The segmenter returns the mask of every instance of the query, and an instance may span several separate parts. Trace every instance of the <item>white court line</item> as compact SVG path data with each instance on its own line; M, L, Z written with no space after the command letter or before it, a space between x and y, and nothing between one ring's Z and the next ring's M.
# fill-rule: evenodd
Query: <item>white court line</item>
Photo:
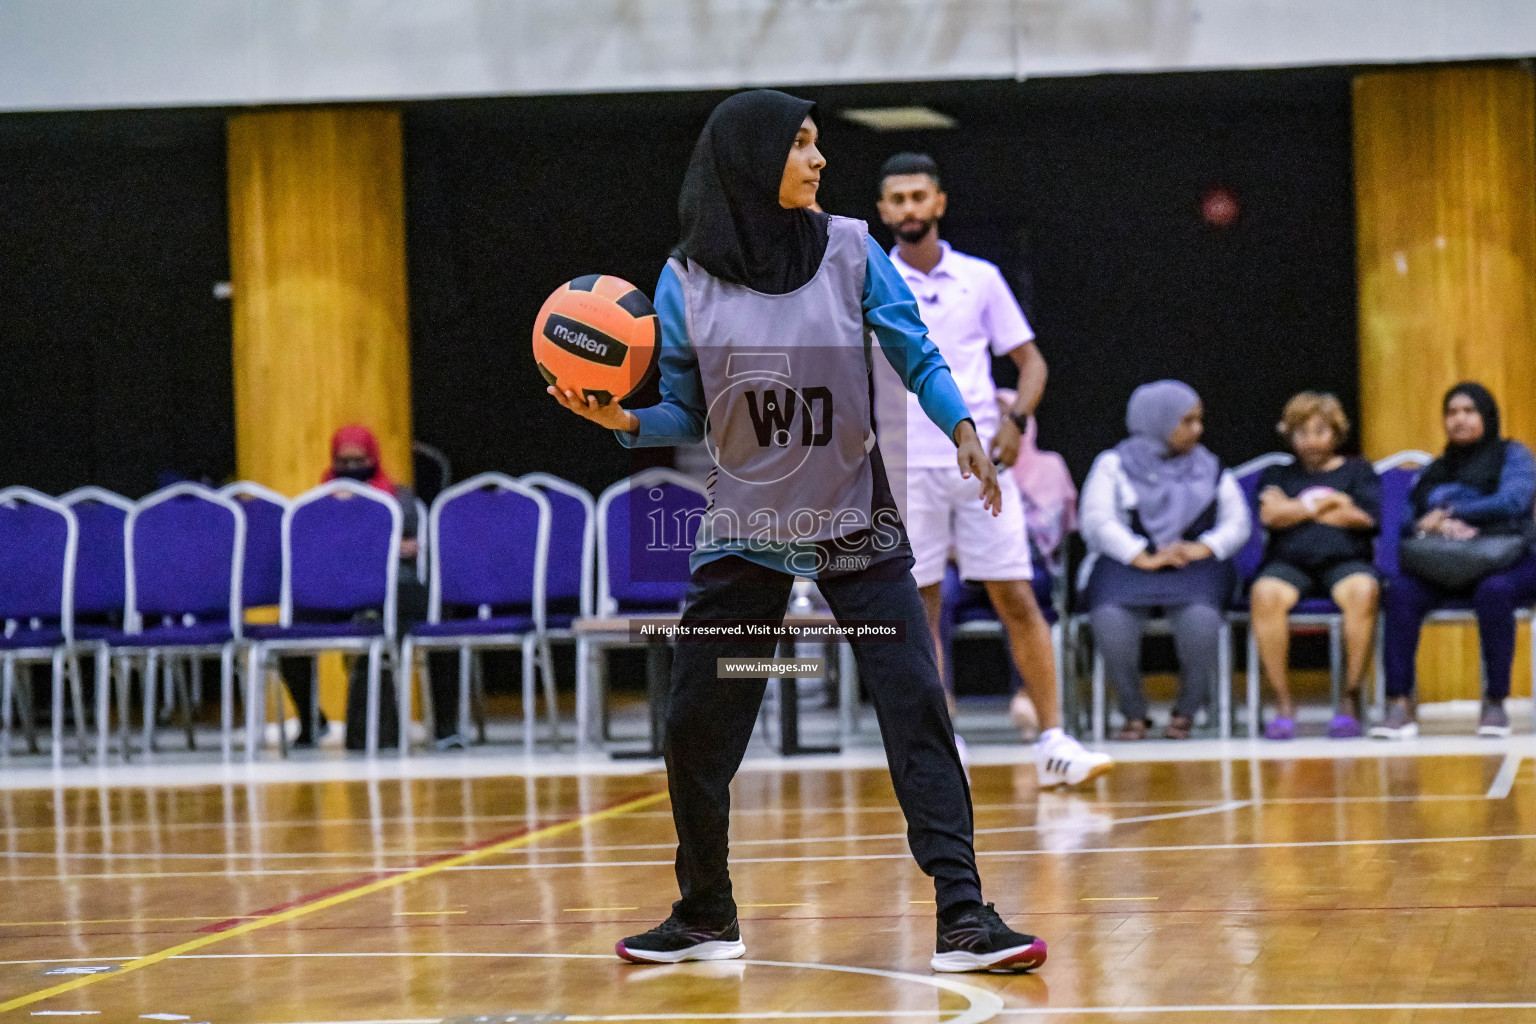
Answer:
M1102 824L1109 825L1136 824L1161 821L1183 819L1238 810L1256 805L1254 800L1235 800L1214 806L1176 812L1111 819ZM974 835L1008 834L1041 831L1042 825L974 829Z
M1067 856L1090 854L1190 852L1368 846L1378 846L1496 841L1536 841L1536 833L1503 835L1336 840L1117 847L1087 847L1064 851L1033 849L975 851L977 857ZM648 860L644 861L591 861L520 864L473 864L444 869L450 871L534 870L572 868L674 866L674 860ZM731 864L894 860L910 859L910 853L832 855L817 856L731 858ZM63 878L88 876L58 876Z
M1486 795L1488 799L1502 800L1508 797L1513 787L1522 758L1519 753L1512 751L1506 754L1501 766Z
M957 1014L942 1024L948 1024L961 1019L959 1010L878 1010L874 1011L767 1011L730 1013L674 1012L663 1014L615 1014L611 1015L559 1014L556 1020L572 1022L756 1020L761 1019L783 1020L866 1019L943 1018L948 1014ZM443 1024L443 1018L409 1018L323 1022L304 1022L304 1024ZM527 1015L536 1018L536 1012ZM974 1018L981 1021L991 1018ZM997 1013L1007 1013L1006 1008Z
M1046 856L1068 857L1083 854L1105 854L1238 851L1249 850L1408 845L1510 841L1536 841L1536 833L1499 835L1211 844L1189 844L1158 846L1087 847L1064 851L1035 849L977 850L976 857L1023 857ZM0 877L4 882L104 880L132 880L227 877L232 878L293 875L345 874L350 869L318 867L310 869L279 869L165 872L138 872L44 875L12 875ZM583 861L501 864L469 864L443 869L447 872L476 871L530 871L552 869L592 869L626 867L676 867L673 859L616 861ZM815 863L819 862L909 860L910 852L867 854L832 854L817 856L761 857L732 858L732 864Z
M1382 1012L1428 1010L1536 1010L1536 1002L1381 1002L1373 1003L1215 1004L1108 1006L997 1007L990 1016L1110 1015L1178 1013L1331 1012ZM170 958L176 960L335 958L470 958L614 960L611 954L455 952L313 952L309 953L191 954ZM817 1012L761 1011L749 1014L589 1015L562 1015L567 1021L699 1019L731 1019L813 1017L849 1017L939 1015L955 1011L847 1011ZM947 979L836 965L740 960L733 963L850 972L918 982L955 991ZM442 1017L426 1018L379 1018L307 1023L302 1024L441 1024ZM135 957L98 957L0 961L0 965L66 963L88 959L96 961L127 961ZM965 1018L978 1024L990 1017ZM962 1022L963 1013L944 1024Z
M417 825L433 823L495 823L511 821L545 822L560 815L553 810L542 813L493 815L385 816L370 818L240 820L232 823L212 821L151 823L143 822L76 823L63 826L0 826L0 835L42 834L145 831L160 832L214 830L224 832L275 829L327 828L355 825ZM1255 799L1265 806L1374 802L1482 801L1487 797L1482 793L1271 798ZM730 813L732 820L761 815L780 817L828 815L902 814L899 805L831 806L788 808L733 808ZM1192 808L1218 805L1222 800L1193 798L1181 800L1147 801L1089 801L1094 809L1175 807ZM973 813L1017 812L1022 803L974 805ZM643 818L673 819L671 810L635 812L625 820ZM543 850L620 849L631 847L538 847Z
M86 962L91 963L107 961L129 961L140 957L120 957L109 956L105 957L84 957L12 960L0 960L0 966L9 965L27 965Z
M602 755L547 754L536 758L498 753L437 757L276 761L224 765L216 761L140 762L131 765L47 767L15 766L0 774L0 790L71 788L211 787L232 784L266 785L336 781L590 777L637 777L662 772L659 763L616 761ZM1252 740L1195 740L1172 744L1109 744L1102 747L1124 764L1144 762L1169 763L1381 759L1450 756L1497 756L1512 750L1532 750L1528 734L1498 740L1462 734L1422 736L1415 740L1385 744L1369 739L1336 740L1311 738L1281 744ZM813 755L788 763L778 755L757 754L743 761L741 774L778 774L886 768L885 754L877 744L828 755ZM975 766L1032 764L1033 748L1014 743L972 746L969 753Z
M359 851L344 852L282 853L244 852L222 853L130 853L23 851L0 853L0 859L10 858L123 860L192 859L213 860L228 859L321 857L353 859L364 862L379 856L433 856L450 854L453 850L391 851ZM788 837L733 841L733 847L760 845L791 845L817 843L844 843L877 840L907 840L908 836L904 833L878 833L823 837ZM1181 811L1108 820L1105 825L1135 824L1216 814L1251 806L1255 802L1243 800ZM975 829L974 835L1036 832L1042 829L1040 825ZM659 844L636 844L591 848L612 850L633 849L676 849L676 842ZM586 852L586 847L568 847L565 849Z
M863 975L942 990L966 999L969 1005L962 1012L933 1010L927 1016L940 1016L954 1012L943 1024L981 1024L994 1018L1004 1007L1002 999L991 991L945 976L927 976L880 969L842 965L742 959L730 962L747 966L770 967ZM451 957L529 959L598 959L618 963L613 954L501 953L488 952L462 953L440 951L424 953L407 952L341 953L205 954L174 956L168 960L268 959L318 958L367 956L412 958L419 957ZM645 1015L628 1014L608 1016L561 1015L568 1021L717 1019L749 1019L755 1017L806 1016L771 1011L751 1014L707 1015L680 1013ZM880 1016L888 1014L864 1014L861 1016ZM812 1016L837 1016L833 1013Z

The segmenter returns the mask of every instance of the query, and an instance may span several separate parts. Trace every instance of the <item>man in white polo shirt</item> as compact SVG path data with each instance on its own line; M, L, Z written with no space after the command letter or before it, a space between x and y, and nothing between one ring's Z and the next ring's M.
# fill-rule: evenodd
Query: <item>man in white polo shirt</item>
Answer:
M1078 784L1113 768L1108 755L1087 751L1062 731L1050 634L1031 588L1032 569L1022 502L1016 487L1004 487L1001 512L991 514L976 501L978 482L963 478L955 463L952 444L901 391L881 385L877 397L877 419L885 436L883 446L915 558L913 574L924 599L937 647L942 581L951 548L956 553L962 578L982 582L1008 636L1010 648L1042 728L1035 749L1040 785ZM1017 458L1023 430L1045 387L1047 368L1026 318L995 264L957 252L939 239L938 224L948 205L935 160L923 154L903 153L890 158L881 169L879 214L898 239L891 259L917 299L919 312L962 393L982 442L1002 465L1011 466ZM1010 356L1019 367L1018 398L1007 416L1001 416L990 364L993 356ZM889 436L894 424L904 424L905 440Z

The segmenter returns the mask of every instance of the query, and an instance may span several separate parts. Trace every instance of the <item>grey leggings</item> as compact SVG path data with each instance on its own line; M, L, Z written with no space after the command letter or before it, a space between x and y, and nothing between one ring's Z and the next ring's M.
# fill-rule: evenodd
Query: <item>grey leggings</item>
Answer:
M1127 720L1147 719L1147 705L1141 682L1140 659L1142 633L1152 609L1105 603L1092 609L1090 619L1096 648L1103 658L1107 677L1116 694L1120 710ZM1219 634L1223 617L1221 612L1209 605L1192 604L1166 609L1165 616L1170 624L1180 669L1180 684L1172 713L1191 719L1212 691L1219 662Z

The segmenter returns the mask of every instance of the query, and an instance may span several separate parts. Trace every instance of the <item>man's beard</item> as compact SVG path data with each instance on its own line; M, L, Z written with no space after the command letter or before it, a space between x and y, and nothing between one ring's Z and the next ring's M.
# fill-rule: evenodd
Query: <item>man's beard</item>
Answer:
M899 240L908 244L915 244L924 240L937 221L931 219L919 221L915 227L909 220L897 228L895 232Z

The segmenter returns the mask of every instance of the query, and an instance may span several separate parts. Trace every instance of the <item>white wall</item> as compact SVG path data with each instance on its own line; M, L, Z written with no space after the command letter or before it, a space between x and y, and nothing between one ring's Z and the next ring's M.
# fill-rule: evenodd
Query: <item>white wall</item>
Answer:
M1098 72L1422 61L1536 55L1536 0L0 0L0 110L262 103L718 87L758 84L1060 75Z

